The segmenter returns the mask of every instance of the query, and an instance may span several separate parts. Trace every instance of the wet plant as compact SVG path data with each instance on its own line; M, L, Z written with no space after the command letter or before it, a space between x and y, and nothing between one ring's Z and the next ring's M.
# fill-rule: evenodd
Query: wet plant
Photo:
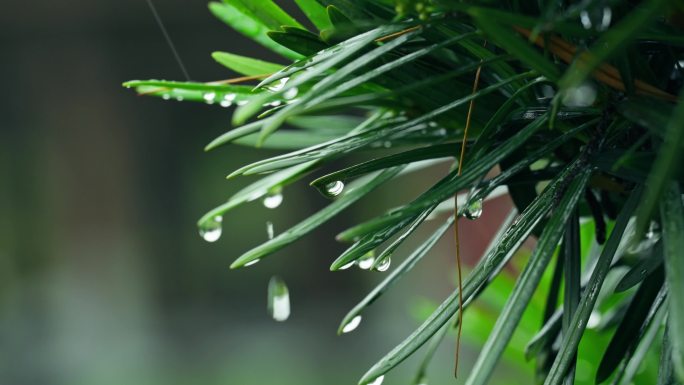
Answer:
M360 384L379 384L387 373L425 345L427 353L414 382L425 382L427 364L436 347L454 326L479 333L482 345L474 366L460 368L467 385L487 384L509 346L516 346L531 361L539 384L602 383L629 384L636 380L667 385L684 381L684 215L681 166L684 147L684 104L680 96L684 76L684 1L656 0L518 1L294 0L308 20L296 20L271 0L226 0L208 5L212 13L231 27L279 55L287 65L217 51L212 58L241 77L208 82L142 80L124 83L144 95L234 108L231 129L207 145L206 151L234 144L284 150L280 155L254 162L231 172L227 178L258 174L262 177L202 217L197 225L206 241L219 240L222 222L234 207L256 201L275 208L283 201L282 191L304 179L331 201L329 205L236 258L230 268L249 266L292 244L385 183L446 161L452 169L415 199L341 232L336 238L351 245L331 262L332 271L354 267L385 272L379 284L346 315L338 329L341 334L359 328L364 310L422 261L461 216L475 221L487 207L484 201L504 191L515 205L478 263L469 267L453 293L426 315L419 327L371 367L360 380ZM289 295L283 281L274 277L268 290L272 316L281 321L289 315ZM496 290L505 303L487 329L468 322L479 317L476 307ZM396 249L427 221L439 222L437 229L407 256ZM331 169L336 160L361 153L372 155L369 160L338 170ZM532 251L520 257L522 243L531 236L537 240ZM532 332L526 341L515 336L521 328ZM541 310L532 310L535 297L546 303ZM512 278L508 265L520 267Z

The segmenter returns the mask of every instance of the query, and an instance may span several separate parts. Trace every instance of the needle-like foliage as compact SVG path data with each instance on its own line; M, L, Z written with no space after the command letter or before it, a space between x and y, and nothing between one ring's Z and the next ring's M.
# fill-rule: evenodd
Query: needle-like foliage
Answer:
M198 224L207 241L218 239L222 217L237 206L265 198L277 206L281 190L304 178L333 202L320 211L238 257L230 267L238 268L260 261L301 238L383 184L416 170L446 161L453 163L452 170L414 199L344 231L336 237L352 245L330 263L333 271L357 264L384 272L400 244L429 218L443 224L352 309L339 326L340 333L356 328L364 311L421 261L459 215L475 220L481 213L483 200L506 188L516 206L476 265L465 276L461 293L456 289L414 331L370 368L359 383L374 383L427 343L429 359L459 311L470 309L502 275L528 236L539 240L506 294L505 302L472 368L462 368L468 385L487 384L536 295L546 296L542 320L525 350L528 359L536 358L536 378L546 385L580 382L579 362L598 361L590 382L632 383L653 342L660 341L658 384L684 382L684 209L683 204L684 102L680 97L684 74L684 3L680 0L588 0L584 1L528 0L295 0L307 20L296 20L271 0L225 0L208 6L215 17L282 57L287 66L220 51L212 55L217 62L244 77L210 82L131 81L124 84L141 94L235 108L232 117L233 128L207 145L207 151L232 144L284 150L281 154L246 165L229 173L228 178L261 173L262 177L202 217ZM590 328L608 341L585 359L580 344ZM330 170L331 161L360 153L375 154L370 160L339 170ZM465 155L459 174L456 163L465 139ZM453 197L463 191L458 211L454 214ZM421 365L417 381L424 380L427 360ZM471 121L467 137L463 135L467 117ZM475 106L470 117L467 108L474 99ZM479 85L472 86L479 68Z

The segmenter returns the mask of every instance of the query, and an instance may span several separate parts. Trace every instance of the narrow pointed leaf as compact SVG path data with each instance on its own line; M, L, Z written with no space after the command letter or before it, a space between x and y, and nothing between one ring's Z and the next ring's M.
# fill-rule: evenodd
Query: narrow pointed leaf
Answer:
M218 63L240 74L248 76L262 75L267 74L274 73L282 69L284 66L282 65L234 54L226 52L213 52L212 56Z
M671 294L668 299L669 314L668 319L668 330L672 352L672 359L675 375L680 382L684 382L684 294L684 259L681 254L684 249L684 211L680 187L674 182L670 182L666 187L660 207L660 211L663 231L664 259L667 285Z

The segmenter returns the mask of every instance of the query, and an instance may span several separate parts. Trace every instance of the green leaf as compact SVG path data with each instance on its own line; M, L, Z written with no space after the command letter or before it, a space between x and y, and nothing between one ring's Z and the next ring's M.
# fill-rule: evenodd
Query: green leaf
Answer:
M562 329L562 333L567 333L572 326L571 321L579 303L581 288L581 251L579 214L576 208L574 212L567 222L563 240L565 285L563 306ZM574 384L576 359L573 359L565 380L565 384Z
M429 159L434 159L448 157L455 157L458 143L450 143L446 144L419 148L363 162L347 168L325 175L314 180L310 184L321 191L329 184L338 181L346 182L346 181L371 172L398 165L406 164Z
M423 126L436 117L465 104L472 100L498 90L503 85L532 75L528 73L524 73L486 87L475 93L458 99L419 117L402 123L386 126L382 126L352 135L345 136L333 141L306 149L259 161L241 168L233 172L231 176L258 173L276 170L282 167L328 156L335 154L341 155L353 151L384 139L392 134L396 135L400 132L418 128L428 128Z
M619 214L612 231L597 261L590 279L581 297L579 306L572 319L573 328L563 336L559 351L545 380L544 385L561 384L564 379L568 368L574 359L577 348L597 299L601 287L610 268L611 262L621 242L627 224L641 198L643 187L638 185L632 192Z
M325 49L318 53L314 57L296 62L261 82L259 86L271 83L276 80L283 79L305 69L309 69L287 82L276 91L269 95L264 93L261 98L253 103L249 103L237 109L233 116L233 123L241 124L254 115L261 109L263 104L273 98L305 83L321 75L353 55L378 38L385 35L401 30L404 25L387 25L372 30Z
M316 0L295 0L296 3L302 11L318 30L320 31L331 27L331 25L327 15L326 8L322 5Z
M572 63L559 82L561 88L566 89L580 85L598 66L605 62L624 47L657 16L663 13L663 10L667 8L668 0L647 0L642 2L637 6L615 26L603 34L592 46L589 50L589 54L585 56L580 55L579 59Z
M627 272L615 287L615 292L623 292L635 286L641 282L663 264L663 253L662 242L659 242L656 246L646 251L646 255L634 266Z
M650 221L663 192L667 185L667 181L674 175L678 167L682 164L682 160L684 141L684 101L680 95L680 99L665 128L665 135L659 149L657 157L652 166L651 171L645 184L647 188L643 203L640 206L637 218L637 225L636 234L642 234Z
M272 0L223 0L224 4L230 4L239 10L244 14L261 23L271 30L278 30L283 26L289 26L301 28L305 28L284 11Z
M674 181L666 184L664 195L660 203L660 211L663 230L664 259L665 263L666 280L670 294L668 301L669 314L668 319L668 328L672 351L672 359L675 375L680 382L684 382L684 295L684 258L682 258L682 250L684 250L684 210L680 188Z
M487 341L483 347L470 375L466 381L466 385L478 385L485 384L493 373L493 369L511 338L549 262L565 229L565 225L571 216L589 180L591 172L580 163L573 163L569 168L576 168L571 173L577 173L568 188L563 193L563 197L556 207L543 232L534 251L501 312L494 327Z
M215 104L225 107L229 106L235 103L244 103L256 97L251 87L247 86L212 83L184 82L153 80L135 80L122 83L125 88L134 88L138 94L142 95L160 97L166 100L191 101L197 101L211 104Z
M600 383L606 380L615 370L624 357L630 355L630 351L635 348L641 338L647 324L649 312L653 316L652 308L663 284L663 270L658 270L645 279L632 299L625 316L620 323L607 348L599 365L596 375L596 383Z
M264 142L259 142L260 138L259 133L254 133L232 140L232 143L252 147L257 147L257 143L260 148L268 149L297 150L332 140L340 136L334 132L314 132L287 130L281 130L268 137Z
M301 55L293 51L281 46L269 38L267 34L270 28L246 14L231 4L227 3L209 2L209 10L219 19L240 33L250 38L265 47L279 54L284 57L291 59L299 59Z
M356 305L351 309L343 319L338 329L338 334L343 333L344 328L355 318L360 315L362 311L376 300L398 280L411 270L427 253L437 242L450 227L453 223L454 217L452 216L443 224L422 244L408 257L365 297Z
M328 44L321 40L316 35L312 36L304 34L293 32L293 30L289 30L284 32L278 31L270 31L267 33L268 37L280 45L283 46L304 56L310 56L324 49L328 48Z
M230 69L242 75L251 76L261 75L274 73L279 71L285 66L278 64L272 63L226 52L213 52L212 56L217 62Z
M560 70L551 62L541 54L527 41L518 35L512 28L503 26L484 9L472 8L469 12L471 16L475 19L476 23L481 30L501 47L524 63L528 65L550 80L556 82L560 77Z
M662 346L660 356L657 385L670 385L675 383L674 379L672 359L672 346L670 340L669 334L669 330L666 319L665 324L665 330L663 334L662 342Z
M346 192L333 202L301 222L266 242L248 251L235 260L230 267L234 269L265 257L275 252L299 239L321 225L383 183L395 176L403 167L399 166L384 171L371 179L360 182L358 186L348 188Z
M665 290L661 290L654 301L641 329L638 333L638 338L637 345L626 357L626 361L615 376L614 383L621 385L629 385L633 383L634 378L642 364L649 349L656 337L665 317L665 313L663 304L665 301Z
M198 222L198 226L200 229L212 224L217 216L222 216L227 212L245 203L259 199L265 196L270 192L279 191L284 187L294 182L310 172L319 164L316 162L311 162L292 167L269 175L253 183L242 189L229 198L227 202L213 209L204 215Z
M551 204L556 196L574 176L567 169L556 178L515 221L497 241L495 246L486 253L465 279L463 283L463 299L465 304L482 288L485 283L493 278L492 274L502 267L511 257L529 235L534 227L546 214L551 208ZM384 374L396 366L418 349L434 335L448 320L452 318L458 309L458 289L439 306L421 326L368 370L360 380L360 384L367 384Z
M263 127L262 132L262 138L264 139L279 127L291 113L290 111L295 109L310 100L312 96L320 93L324 90L333 86L350 74L361 68L414 37L419 32L411 32L403 35L366 53L348 64L338 69L313 86L310 91L305 94L300 96L297 102L287 106L276 114L273 121Z

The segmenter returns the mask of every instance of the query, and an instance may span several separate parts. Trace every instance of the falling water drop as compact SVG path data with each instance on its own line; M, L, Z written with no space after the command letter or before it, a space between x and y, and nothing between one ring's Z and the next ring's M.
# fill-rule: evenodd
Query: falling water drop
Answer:
M213 104L215 100L216 96L216 93L214 92L209 92L204 94L203 93L203 98L207 104Z
M377 271L384 272L388 270L390 266L391 262L391 258L388 256L381 261L376 268Z
M277 208L282 202L283 200L283 195L279 192L271 194L270 194L266 196L263 200L263 204L266 208L273 209Z
M470 201L470 205L466 208L465 213L466 218L473 220L478 219L482 215L483 209L483 201L482 199L478 199L471 202Z
M267 235L269 240L273 239L274 235L274 227L272 222L268 221L267 220L266 225Z
M339 195L343 190L345 186L343 182L338 180L339 181L332 182L326 185L325 188L325 193L330 197L334 197Z
M200 235L205 241L210 242L214 242L218 240L221 236L222 232L222 218L220 215L215 217L211 220L201 226L199 230Z
M348 333L356 329L359 325L361 321L362 317L358 315L353 318L346 324L344 326L342 329L342 333Z
M375 259L374 254L372 251L363 256L363 257L359 258L357 263L359 267L360 268L366 270L370 269L372 266Z
M368 383L368 385L381 385L384 380L384 375L377 377L376 379Z
M289 291L284 281L279 276L273 276L270 280L268 286L268 310L275 321L281 322L287 320L290 314L290 304Z

